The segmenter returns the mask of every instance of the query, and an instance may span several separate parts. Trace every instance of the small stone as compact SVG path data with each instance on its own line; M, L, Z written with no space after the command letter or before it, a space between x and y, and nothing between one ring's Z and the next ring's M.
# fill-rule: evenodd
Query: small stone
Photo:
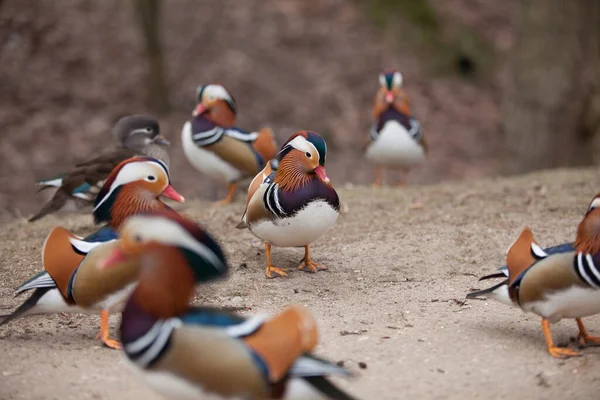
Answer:
M361 361L361 362L358 363L359 368L364 369L368 368L367 367L367 364L366 363Z
M231 304L236 304L238 305L242 303L243 302L243 298L239 296L236 296L230 299L230 301Z
M294 289L294 293L297 294L299 293L299 290L298 289Z
M344 367L344 361L338 361L336 364L340 367Z

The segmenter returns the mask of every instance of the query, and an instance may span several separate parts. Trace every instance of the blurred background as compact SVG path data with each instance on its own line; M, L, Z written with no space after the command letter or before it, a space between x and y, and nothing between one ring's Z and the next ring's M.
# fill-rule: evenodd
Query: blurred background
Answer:
M179 135L193 108L196 86L219 81L233 93L239 106L238 126L249 131L270 125L281 144L296 130L309 129L324 135L329 147L327 171L336 185L371 183L374 169L363 159L361 150L370 125L370 111L378 85L378 73L385 68L398 68L404 75L404 85L430 144L429 159L409 175L409 185L525 172L548 167L590 165L596 163L600 122L600 3L596 0L226 0L0 0L0 217L26 216L39 208L47 197L35 194L34 180L53 176L113 145L109 129L120 116L144 112L159 118L162 132L172 143L172 183L185 197L223 198L225 187L199 174L184 158Z

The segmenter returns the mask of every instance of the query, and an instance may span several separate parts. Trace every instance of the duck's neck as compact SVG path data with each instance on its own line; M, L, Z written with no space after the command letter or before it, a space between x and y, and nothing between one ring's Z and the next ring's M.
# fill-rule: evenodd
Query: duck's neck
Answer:
M151 143L144 148L143 152L145 156L155 158L162 161L169 167L170 157L166 146L155 143Z
M111 207L110 214L109 226L118 231L127 217L141 213L165 210L170 208L157 198L153 193L132 187L124 186L117 195Z
M318 177L314 174L307 173L301 165L287 161L285 158L280 161L277 171L274 178L274 182L278 184L280 189L285 192L297 190L305 186L313 179L318 179Z

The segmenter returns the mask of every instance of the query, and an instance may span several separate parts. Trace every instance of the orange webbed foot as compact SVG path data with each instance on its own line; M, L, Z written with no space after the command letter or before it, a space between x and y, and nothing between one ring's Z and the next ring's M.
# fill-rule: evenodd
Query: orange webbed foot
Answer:
M554 358L564 359L572 357L577 357L581 356L581 354L571 349L567 348L558 347L554 346L555 347L549 347L548 350L551 356L556 357Z
M228 190L228 195L223 199L217 202L218 205L225 206L231 204L234 198L236 189L236 185L234 184L230 184Z
M279 268L272 265L268 265L266 269L266 274L267 278L271 278L269 279L275 278L278 276L283 277L287 277L287 273L284 271L287 271L287 268Z
M118 350L122 348L121 344L118 340L110 339L109 334L109 327L108 323L109 311L102 310L100 314L101 318L101 326L100 331L96 337L96 339L100 339L104 345L112 349Z
M322 270L326 270L329 268L326 266L315 263L310 260L303 259L301 263L298 267L299 270L312 273L316 273L318 271Z
M577 337L579 342L582 346L591 345L600 345L600 337L589 335L583 324L582 320L579 317L576 321L578 325L579 329L579 333Z

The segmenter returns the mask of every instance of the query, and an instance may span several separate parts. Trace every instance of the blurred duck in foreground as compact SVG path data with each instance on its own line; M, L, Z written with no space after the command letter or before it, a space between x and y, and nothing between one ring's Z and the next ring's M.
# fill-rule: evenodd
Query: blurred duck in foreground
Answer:
M51 188L58 188L50 201L47 202L39 212L29 219L29 223L38 220L49 214L59 211L69 203L73 201L77 203L90 204L94 201L96 195L111 171L122 161L135 156L148 156L159 159L168 165L169 161L167 150L170 143L161 136L158 122L153 118L141 115L132 115L121 118L113 128L113 138L117 143L117 147L105 152L99 156L78 164L70 171L47 180L38 181L39 191Z
M99 267L104 270L110 270L132 261L139 263L139 284L130 297L122 314L121 338L127 358L147 384L168 398L179 399L331 399L348 400L353 399L327 380L326 375L351 375L347 370L308 354L318 343L317 323L304 307L293 305L274 317L259 316L248 319L214 308L190 306L197 282L204 283L226 275L229 266L218 243L195 223L173 213L163 212L131 217L125 222L118 245Z
M269 164L252 181L249 189L247 206L238 229L249 228L254 235L265 242L267 267L266 277L287 276L286 269L275 267L271 262L271 246L284 247L305 247L305 255L298 269L312 273L328 268L311 261L309 250L309 245L321 237L336 222L340 209L339 198L328 177L325 168L327 150L325 141L317 133L309 131L300 131L293 135L284 145L278 155L278 167L275 173Z
M170 208L159 200L160 195L179 202L185 201L170 185L168 171L166 165L157 159L142 157L127 160L118 165L108 178L95 201L94 216L96 223L107 222L106 226L85 238L78 237L62 227L54 228L45 241L42 252L44 271L27 281L15 291L15 296L34 289L33 294L11 315L0 316L0 326L21 317L38 314L64 312L88 312L101 314L101 330L98 336L108 347L119 348L118 342L109 338L108 325L108 313L119 312L131 288L124 289L126 282L132 282L136 272L129 265L107 271L96 269L96 264L114 248L118 230L128 216L149 211L170 210Z
M276 155L277 147L272 131L268 128L264 128L257 132L246 132L233 126L237 115L237 106L232 96L222 85L214 84L204 85L197 88L197 105L192 115L192 119L184 124L182 131L182 141L185 154L191 164L201 172L216 180L227 183L229 187L228 196L221 202L228 204L233 200L237 181L256 175Z
M584 218L578 227L574 250L546 255L539 251L539 245L535 242L532 231L526 226L518 238L510 248L507 255L507 266L509 273L509 280L507 289L510 300L525 311L534 313L542 317L542 326L548 350L553 357L564 358L581 355L570 348L560 348L555 345L551 336L550 325L564 318L575 318L579 329L578 339L582 345L600 343L600 338L591 336L587 333L581 318L600 313L600 269L596 264L600 265L600 194L594 198Z
M380 87L377 93L372 113L374 123L370 131L365 155L367 159L376 165L376 177L374 185L379 187L383 182L383 168L401 169L404 174L399 185L404 185L406 181L406 176L412 167L420 163L424 160L428 147L419 122L413 117L408 97L402 88L403 77L399 71L392 71L379 74L379 81Z

